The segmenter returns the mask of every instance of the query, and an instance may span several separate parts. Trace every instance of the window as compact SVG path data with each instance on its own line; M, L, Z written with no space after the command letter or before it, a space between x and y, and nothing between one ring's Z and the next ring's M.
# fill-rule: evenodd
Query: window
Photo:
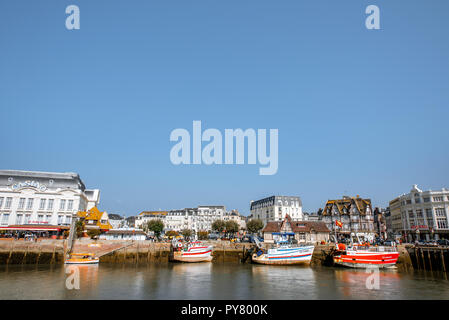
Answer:
M437 217L446 217L445 209L443 208L435 208L435 212Z
M430 197L424 197L423 199L424 203L430 202Z
M62 199L61 201L60 199L60 207L59 209L60 211L64 211L65 210L65 206L66 200Z
M47 210L53 210L54 199L49 199L48 201Z
M12 198L13 197L8 197L6 198L5 209L9 209L11 208Z
M58 215L58 223L57 221L58 225L61 225L63 222L63 216L62 215Z
M3 214L2 217L1 224L4 225L8 225L9 218L9 214Z
M30 214L26 214L25 217L24 224L29 224L30 218L31 220L31 215Z
M38 222L41 223L43 222L43 217L45 216L41 215L38 215Z
M407 199L409 200L406 200L406 204L411 204L411 199Z
M23 216L22 214L18 214L16 218L16 224L18 225L22 224L22 220Z
M39 210L43 210L45 209L46 199L41 199L40 201Z
M421 202L419 197L416 197L415 199L415 203L420 203Z
M25 209L30 210L32 209L34 199L33 198L29 198L27 202L27 208Z
M24 209L25 203L25 198L20 198L19 201L18 209Z
M0 208L2 208L4 200L4 197L0 197Z
M68 202L68 206L67 210L73 210L73 200L69 200Z
M438 228L443 229L447 229L448 227L447 220L445 219L438 219L437 222Z
M439 197L433 197L433 201L436 202L442 202L443 201L443 197L441 196L437 196Z
M51 219L51 215L46 215L45 217L45 221L48 225L50 223Z
M70 224L71 223L71 219L72 217L68 215L67 214L65 221L66 224Z

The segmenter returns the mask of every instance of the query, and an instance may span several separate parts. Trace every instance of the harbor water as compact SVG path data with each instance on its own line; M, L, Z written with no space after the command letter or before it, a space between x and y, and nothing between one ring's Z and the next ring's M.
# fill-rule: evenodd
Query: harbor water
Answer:
M449 299L449 283L447 274L414 271L410 273L388 270L373 272L363 269L349 269L319 266L315 267L281 266L272 266L249 264L221 264L207 263L187 264L177 263L137 265L99 263L99 265L72 266L70 270L64 265L0 265L0 299L177 299L224 299L228 300L247 299L371 299ZM76 281L71 280L76 276L79 280L79 289L76 288Z

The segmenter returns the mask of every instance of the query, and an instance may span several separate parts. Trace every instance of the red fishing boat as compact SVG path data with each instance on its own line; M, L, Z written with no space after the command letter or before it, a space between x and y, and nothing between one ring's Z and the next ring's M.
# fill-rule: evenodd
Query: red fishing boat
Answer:
M335 251L333 257L334 264L347 267L358 268L364 268L373 267L384 268L393 267L396 263L399 256L399 253L395 247L385 246L370 246L367 244L354 244L347 247L344 243L338 243Z

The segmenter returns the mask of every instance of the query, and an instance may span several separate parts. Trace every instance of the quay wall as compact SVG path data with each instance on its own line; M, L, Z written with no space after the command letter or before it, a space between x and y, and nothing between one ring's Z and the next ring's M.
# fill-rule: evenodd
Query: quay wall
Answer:
M141 264L150 263L169 263L170 243L156 243L149 241L131 241L78 239L75 243L73 252L90 252L100 256L100 262L111 263ZM20 240L0 240L0 265L11 264L63 264L65 251L67 247L67 240L44 239L37 242L31 242ZM396 265L400 271L422 270L434 270L449 271L449 249L433 248L422 248L400 245L399 249L400 255ZM233 243L218 241L206 241L205 244L214 245L212 263L251 263L250 255L255 245L248 243ZM332 261L329 254L334 247L333 243L325 245L316 245L311 263L312 266L326 265L331 267Z

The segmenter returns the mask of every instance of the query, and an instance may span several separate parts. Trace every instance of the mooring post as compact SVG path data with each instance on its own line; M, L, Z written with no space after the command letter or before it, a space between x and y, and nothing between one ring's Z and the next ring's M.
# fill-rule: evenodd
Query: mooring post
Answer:
M423 266L423 270L426 270L426 267L424 257L424 253L422 247L420 251L421 253L422 262Z
M444 251L442 247L440 250L441 254L442 264L442 268L445 273L446 271L444 256Z
M427 251L428 255L429 263L430 271L432 271L432 265L431 258L430 249Z

